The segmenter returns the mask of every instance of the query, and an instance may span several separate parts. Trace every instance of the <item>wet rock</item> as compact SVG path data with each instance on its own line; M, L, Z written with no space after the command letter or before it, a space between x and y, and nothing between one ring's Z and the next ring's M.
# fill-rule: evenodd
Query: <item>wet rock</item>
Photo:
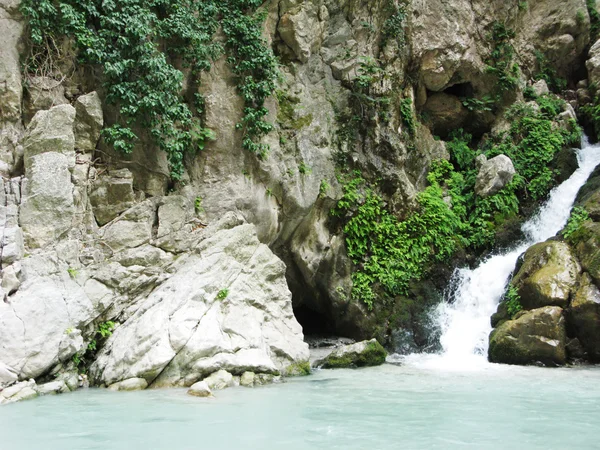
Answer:
M205 381L201 381L192 385L187 392L190 395L198 397L213 397L212 393L210 389Z
M247 371L242 374L242 375L240 379L240 385L246 387L253 387L254 385L255 373L253 372Z
M589 84L596 84L600 83L600 38L591 47L588 53L588 59L586 62L586 68L587 68Z
M203 380L207 385L210 390L220 390L234 385L233 375L225 370L219 370Z
M548 306L528 311L523 311L517 314L514 319L503 323L490 333L488 354L490 362L521 365L535 365L540 364L549 366L564 365L566 361L566 331L562 308Z
M568 321L574 333L587 353L590 360L596 362L600 361L600 290L593 283L588 274L584 273L582 277L580 285L573 298L567 315Z
M477 174L475 190L476 194L481 197L487 197L496 194L511 182L516 172L513 164L510 158L505 155L499 155L482 163Z
M147 388L148 384L146 380L142 378L131 378L110 385L107 389L114 391L130 391L143 390Z
M364 341L338 348L324 358L313 363L313 367L332 368L342 368L355 367L374 366L383 364L387 355L385 350L377 340L373 339L368 341Z
M38 395L37 391L35 390L36 386L35 382L32 378L28 381L24 381L13 385L0 391L0 404L14 403L15 402L31 399L37 397Z
M520 302L524 309L533 309L545 306L559 306L565 308L568 304L570 296L578 282L581 269L568 244L557 241L547 241L533 246L526 251L522 265L513 279L512 283L517 289L520 298Z
M583 223L578 233L578 238L580 242L575 246L575 253L584 271L585 271L590 275L596 286L600 286L600 223L594 222Z
M50 395L63 393L70 392L70 390L67 386L63 380L56 381L47 383L40 385L38 385L35 389L39 395Z

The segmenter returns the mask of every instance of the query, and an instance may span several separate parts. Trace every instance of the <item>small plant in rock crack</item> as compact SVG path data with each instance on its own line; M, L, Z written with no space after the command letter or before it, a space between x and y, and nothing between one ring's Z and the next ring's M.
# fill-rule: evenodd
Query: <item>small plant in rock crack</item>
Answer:
M327 190L331 187L329 183L325 180L321 180L320 186L319 189L319 198L323 198L326 196Z
M67 269L67 271L71 278L75 278L78 274L78 272L75 268L71 268L71 267Z
M194 205L195 211L198 215L206 211L205 210L202 206L202 197L199 196L195 198Z
M217 294L216 299L219 300L223 300L228 297L229 293L229 290L227 289L221 289Z
M520 297L516 288L516 287L511 284L508 289L505 295L507 311L512 319L517 313L523 309L520 301Z

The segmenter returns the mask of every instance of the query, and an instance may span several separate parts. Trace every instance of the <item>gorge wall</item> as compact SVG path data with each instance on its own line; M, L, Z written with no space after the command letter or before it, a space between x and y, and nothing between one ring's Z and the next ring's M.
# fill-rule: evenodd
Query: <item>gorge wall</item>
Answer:
M298 319L306 331L339 334L359 339L377 337L383 342L423 348L431 344L424 319L427 308L436 302L453 266L451 252L406 289L384 293L376 280L366 286L376 301L359 298L354 275L361 266L349 251L345 227L353 213L349 210L333 218L330 211L348 195L348 175L359 171L365 191L376 191L390 217L405 220L423 205L419 194L433 183L427 178L433 163L454 158L447 146L454 130L463 129L478 143L509 128L505 113L513 103L522 102L537 79L535 96L547 94L546 83L566 79L565 102L548 119L567 130L578 106L592 98L585 86L575 93L576 83L587 78L585 63L592 36L589 10L585 0L539 0L500 2L472 0L433 1L357 0L266 1L262 6L264 42L280 60L278 85L265 104L273 128L261 140L270 150L262 159L244 149L244 134L238 127L246 107L239 90L239 77L224 53L195 79L185 66L182 91L200 93L204 99L202 125L212 133L199 152L186 152L180 179L172 178L172 161L149 139L141 139L128 155L114 149L101 132L120 118L118 107L109 101L102 67L80 64L69 42L55 44L61 59L47 71L30 69L26 62L31 50L27 20L20 11L20 0L0 0L0 33L5 44L0 49L0 218L3 230L0 317L0 386L17 380L57 378L76 388L79 368L85 367L94 384L108 385L131 378L142 379L149 385L189 385L222 368L239 375L247 371L266 374L297 373L309 357ZM445 204L452 208L447 186L442 186Z

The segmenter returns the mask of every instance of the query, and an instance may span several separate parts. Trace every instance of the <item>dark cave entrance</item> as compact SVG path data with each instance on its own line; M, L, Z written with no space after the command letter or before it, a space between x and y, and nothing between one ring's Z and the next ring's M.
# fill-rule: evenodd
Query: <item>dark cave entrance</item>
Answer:
M303 333L305 336L328 336L335 335L335 328L328 317L303 304L298 306L293 307L294 314L297 320L303 328Z
M449 95L452 95L461 98L471 98L474 94L474 90L472 84L469 82L465 83L461 83L455 84L445 89L443 92Z

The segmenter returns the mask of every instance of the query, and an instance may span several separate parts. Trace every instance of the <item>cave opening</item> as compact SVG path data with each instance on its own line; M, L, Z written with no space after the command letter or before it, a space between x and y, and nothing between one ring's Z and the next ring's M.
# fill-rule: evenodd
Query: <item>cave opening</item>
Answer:
M452 95L461 98L470 98L474 96L474 90L472 85L469 81L465 83L461 83L455 84L446 88L443 92L449 95Z
M323 314L314 310L306 305L302 304L293 308L294 314L297 320L303 328L303 333L305 336L316 336L323 337L335 335L335 328L330 319Z

